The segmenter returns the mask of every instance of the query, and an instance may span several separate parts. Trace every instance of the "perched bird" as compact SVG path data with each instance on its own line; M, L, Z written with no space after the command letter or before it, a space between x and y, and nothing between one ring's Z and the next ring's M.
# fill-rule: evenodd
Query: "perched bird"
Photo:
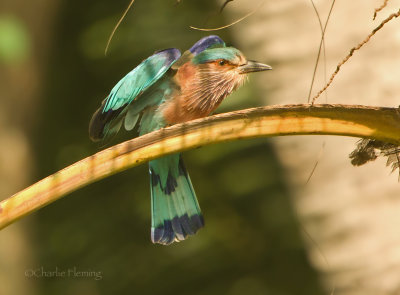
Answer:
M182 55L178 49L172 48L156 52L141 63L118 82L93 116L90 122L89 133L91 140L97 141L113 135L118 132L123 123L126 130L132 130L141 116L139 134L142 135L167 126L207 116L215 110L226 96L243 84L248 73L272 69L268 65L248 60L239 50L233 47L227 47L222 39L217 36L213 35L201 39ZM151 212L152 216L151 237L153 243L168 244L186 239L189 235L193 235L204 226L204 221L192 184L180 154L173 154L149 162L149 166L151 189Z

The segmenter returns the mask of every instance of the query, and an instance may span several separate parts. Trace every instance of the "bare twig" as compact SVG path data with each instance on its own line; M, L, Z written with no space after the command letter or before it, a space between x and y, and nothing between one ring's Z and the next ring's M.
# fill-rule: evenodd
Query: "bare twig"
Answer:
M224 29L234 25L240 22L249 17L255 13L264 5L265 1L263 1L258 7L244 16L233 22L227 25L221 27L215 28L200 28L192 26L190 26L191 29L203 31L215 31Z
M311 0L312 5L317 16L319 21L321 32L321 38L315 64L311 83L309 90L309 92L307 102L310 102L311 94L313 86L315 80L316 72L318 67L322 46L324 49L324 57L325 55L325 34L328 23L336 0L333 0L329 11L328 16L325 22L325 24L322 28L322 23L317 9L315 6L314 2Z
M326 74L326 68L325 35L326 29L336 0L332 0L331 6L324 26L323 25L318 11L313 0L311 0L312 5L315 12L317 16L319 22L321 33L321 38L318 51L314 69L313 73L307 101L309 103L313 86L315 79L316 73L318 66L321 53L321 49L323 48L324 63L324 76L325 84L327 79ZM308 178L307 179L306 184L308 184L316 169L319 163L319 159L323 156L322 155L325 145L325 141L323 141L318 157L312 169ZM327 92L325 92L326 102L327 104Z
M221 7L219 12L221 15L222 12L229 2L233 2L235 0L226 0Z
M352 48L347 56L338 64L336 69L334 73L331 76L327 84L318 92L316 96L314 96L311 103L314 104L316 100L331 84L339 71L342 65L347 62L354 53L354 52L358 50L369 41L371 37L375 35L375 33L381 29L385 24L394 18L395 18L399 17L400 13L400 8L399 11L390 15L377 26L364 40L355 47Z
M121 17L113 29L113 31L111 33L107 42L104 54L106 55L111 41L117 29L121 23L122 21L125 17L128 11L129 11L135 0L131 0L131 1Z
M387 6L388 0L383 0L383 1L382 5L374 10L374 14L373 19L374 20L376 19L377 13Z
M35 211L84 186L114 174L156 158L209 144L249 138L301 134L329 134L372 138L382 141L400 145L400 128L398 110L394 108L381 108L361 106L331 105L316 105L312 107L307 104L301 105L274 106L250 109L217 115L162 129L108 148L78 162L36 183L11 197L0 202L0 229L5 227L20 218Z
M319 152L317 159L315 162L313 167L308 178L307 177L306 185L308 184L316 169L322 156L323 152L325 148L325 144L326 144L324 140L323 142Z

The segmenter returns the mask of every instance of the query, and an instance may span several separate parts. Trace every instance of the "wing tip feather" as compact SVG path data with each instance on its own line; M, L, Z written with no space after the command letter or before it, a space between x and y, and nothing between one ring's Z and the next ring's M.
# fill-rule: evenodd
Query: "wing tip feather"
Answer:
M89 126L89 137L93 142L97 142L103 139L104 135L103 132L105 124L102 122L101 117L101 108L100 108L96 110L96 111L93 115L90 121Z

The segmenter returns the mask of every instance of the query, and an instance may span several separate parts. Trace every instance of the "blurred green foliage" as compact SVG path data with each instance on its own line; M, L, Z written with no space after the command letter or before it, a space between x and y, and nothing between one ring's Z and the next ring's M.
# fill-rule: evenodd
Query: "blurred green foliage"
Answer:
M205 217L206 227L195 236L183 242L169 246L152 245L150 241L150 197L147 164L124 172L87 187L42 209L36 214L33 238L34 250L37 255L36 265L50 271L56 268L65 270L75 267L79 270L101 272L101 281L93 278L44 279L36 280L40 294L280 294L322 294L316 275L308 263L290 201L290 192L285 182L284 175L268 140L260 139L205 147L184 153L184 157ZM189 30L189 25L223 25L223 19L213 1L180 1L178 6L174 0L137 1L116 33L110 47L108 56L104 57L104 49L110 32L127 5L127 1L63 1L54 29L54 36L37 123L32 137L35 147L37 167L36 176L37 180L102 149L102 145L91 143L88 138L88 124L92 114L115 83L143 59L160 49L174 47L185 50L206 33ZM218 111L254 106L259 103L252 84L248 84L227 100ZM121 132L109 145L137 135L135 133ZM217 32L227 43L232 44L228 30Z
M10 15L0 15L0 63L10 64L24 61L28 57L30 50L30 44L29 35L25 26L19 19Z

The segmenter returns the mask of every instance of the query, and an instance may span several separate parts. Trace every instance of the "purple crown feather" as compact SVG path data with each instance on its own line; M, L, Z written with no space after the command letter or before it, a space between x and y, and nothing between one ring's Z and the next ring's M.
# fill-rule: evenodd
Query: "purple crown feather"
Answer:
M190 49L190 52L195 55L199 54L200 53L210 47L220 44L222 48L223 46L224 48L225 44L224 41L219 37L215 35L211 35L206 37L205 37L196 42Z

